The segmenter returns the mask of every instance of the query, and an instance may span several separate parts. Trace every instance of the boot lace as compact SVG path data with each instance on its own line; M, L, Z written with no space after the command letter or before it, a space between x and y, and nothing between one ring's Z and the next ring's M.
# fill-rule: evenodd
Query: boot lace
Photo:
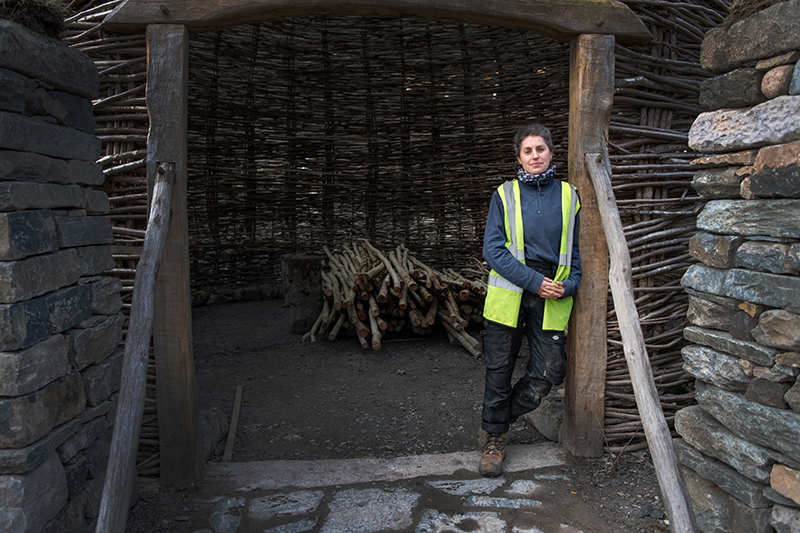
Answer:
M489 454L491 455L498 454L504 450L506 445L504 436L502 434L498 434L488 433L486 437L486 443L483 450L483 454Z

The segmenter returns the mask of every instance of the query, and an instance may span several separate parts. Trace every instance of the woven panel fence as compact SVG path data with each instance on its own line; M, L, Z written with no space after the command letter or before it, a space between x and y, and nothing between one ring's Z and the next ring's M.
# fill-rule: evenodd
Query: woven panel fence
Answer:
M521 30L406 18L305 17L238 27L218 33L192 35L190 43L189 140L189 200L191 288L215 291L279 280L281 254L332 249L367 237L376 247L402 245L433 266L458 268L479 258L490 192L516 169L510 142L516 125L538 120L553 129L557 164L566 178L569 46ZM687 147L688 129L699 112L699 83L709 75L698 67L703 33L722 22L729 6L721 0L627 0L656 37L651 45L616 47L616 91L609 140L614 189L632 257L635 294L656 382L670 426L676 410L692 402L692 380L682 369L680 351L688 301L678 282L690 262L687 246L701 202L690 185L693 172L689 161L699 156ZM146 49L144 35L109 35L98 23L120 0L76 2L64 40L96 60L101 80L101 96L95 104L98 133L103 143L104 190L111 196L117 267L129 303L146 222ZM611 450L643 448L643 436L612 305L607 316L609 358L606 391L606 439ZM158 472L154 398L147 405L139 470L144 475Z
M285 20L192 37L190 59L190 211L193 287L204 288L221 284L233 286L279 278L279 255L291 252L319 253L326 244L332 247L367 238L378 248L402 244L435 265L459 265L479 256L490 191L515 172L511 139L515 125L537 119L556 128L562 162L565 158L568 99L568 44L547 40L524 31L404 19L349 18Z

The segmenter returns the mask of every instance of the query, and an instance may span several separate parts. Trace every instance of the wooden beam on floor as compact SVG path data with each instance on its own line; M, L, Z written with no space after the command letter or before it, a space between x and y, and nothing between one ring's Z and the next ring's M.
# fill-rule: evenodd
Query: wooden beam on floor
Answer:
M231 462L236 434L238 427L238 422L241 406L243 385L238 385L236 389L232 416L225 448L223 455L223 462Z

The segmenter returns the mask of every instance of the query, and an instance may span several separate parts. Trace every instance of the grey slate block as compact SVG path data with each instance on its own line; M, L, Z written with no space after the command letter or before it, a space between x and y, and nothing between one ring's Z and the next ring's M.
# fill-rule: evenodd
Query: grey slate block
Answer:
M764 102L766 98L761 91L761 82L764 76L764 72L751 68L740 68L715 77L703 80L700 87L700 104L704 109L713 110L724 108L735 108L751 106Z
M52 183L66 185L72 184L98 186L104 182L104 177L101 166L92 161L84 161L76 159L60 159L28 152L22 152L0 149L0 181L14 181L36 183Z
M737 174L737 167L728 167L724 168L719 168L701 169L694 174L691 184L700 196L706 199L740 198L740 187L743 177Z
M3 414L4 421L3 430L0 434L0 449L22 448L35 442L48 434L53 428L77 417L85 406L85 398L80 373L71 373L28 395L16 397L0 397L0 410Z
M56 516L67 502L68 490L64 470L56 455L52 453L49 458L35 470L25 474L0 476L0 515L3 519L3 526L10 532L40 532L47 522Z
M77 252L71 249L66 249L45 254L37 255L16 261L0 262L0 303L8 304L32 299L73 284L80 278L80 268Z
M769 484L771 468L775 461L781 459L781 455L774 451L741 438L732 432L697 405L693 405L680 410L676 413L675 422L676 431L683 437L686 443L705 454L713 457L736 469L741 474L755 481L766 485Z
M90 290L86 287L75 286L59 290L31 300L9 304L0 304L0 350L17 350L29 347L54 333L61 332L87 319L90 315Z
M76 185L46 184L23 182L2 181L0 185L0 211L17 211L33 209L50 209L83 208L86 203L86 193L80 186Z
M113 315L117 313L121 310L123 304L120 292L122 289L122 282L119 278L108 276L103 277L99 276L87 277L79 279L79 284L88 286L91 291L91 309L93 314L104 315Z
M724 290L723 295L736 299L777 308L782 308L794 313L800 313L800 279L796 276L781 275L738 269L731 269L725 276Z
M106 245L93 245L74 248L78 254L81 272L81 276L94 276L100 274L106 270L114 268L115 264L110 246Z
M62 91L92 99L99 97L99 80L95 64L88 56L58 40L42 36L17 23L0 19L0 66L25 75L30 78L42 80Z
M23 350L11 352L0 351L0 396L18 396L30 393L65 375L69 368L68 359L69 341L64 335L56 334Z
M79 453L90 446L98 439L102 437L107 433L108 428L104 418L97 418L88 423L82 424L78 430L58 446L56 450L62 463L66 464L73 460Z
M54 220L49 209L14 212L0 213L0 261L12 261L35 255L53 251L58 249L58 243Z
M779 505L774 505L770 519L770 525L772 525L776 533L795 533L800 530L800 510L794 509Z
M0 475L7 474L25 474L35 469L51 456L58 446L78 431L81 425L77 420L71 420L55 428L45 436L28 446L18 449L10 449L0 450Z
M800 49L800 1L791 0L767 8L733 24L729 27L716 27L707 32L701 46L700 62L702 67L716 73L725 72L754 61L769 58Z
M744 439L785 454L795 461L800 461L800 414L790 410L778 409L747 401L742 395L726 391L702 382L697 382L696 399L699 405L707 412L733 432Z
M110 244L114 240L110 217L106 216L78 217L60 216L54 217L60 246L64 248L86 246L101 244Z
M738 359L726 354L706 347L695 345L682 347L681 354L684 361L683 369L688 373L696 378L715 385L726 390L743 392L747 389L749 380L738 363Z
M84 370L82 374L87 405L91 407L97 406L101 404L120 388L122 366L124 354L124 350L120 348L99 363L91 366Z
M772 503L762 495L762 490L766 485L752 480L742 475L729 466L700 452L681 439L674 439L674 446L679 462L683 465L690 468L706 479L714 483L728 493L753 508L771 507Z
M101 145L100 141L96 136L88 134L62 126L54 125L38 119L26 117L6 112L0 112L0 148L22 151L29 151L43 155L65 159L76 159L94 162L99 158Z
M755 363L769 368L775 364L775 358L779 350L773 348L762 346L754 342L738 339L726 332L707 329L694 326L684 328L684 338L688 341L708 346L714 349Z
M82 370L92 364L99 363L113 353L122 338L122 328L126 318L121 312L111 316L99 315L94 315L89 319L66 331L67 335L72 338L72 349L69 355L71 366L77 370Z
M715 200L707 203L697 218L697 227L708 232L719 234L750 236L758 236L762 235L795 239L800 238L800 200Z
M63 106L67 113L63 120L64 125L82 132L93 135L95 134L95 121L93 113L93 105L90 99L61 91L50 91L46 94L53 100L56 101Z

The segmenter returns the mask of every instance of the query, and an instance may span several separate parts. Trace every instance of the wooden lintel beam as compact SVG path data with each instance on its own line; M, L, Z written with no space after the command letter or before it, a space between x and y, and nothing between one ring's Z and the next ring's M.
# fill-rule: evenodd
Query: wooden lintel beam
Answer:
M639 44L651 41L653 37L642 21L624 4L616 0L361 0L211 0L200 2L193 0L126 0L106 17L104 24L105 29L116 32L139 32L148 24L183 24L192 32L212 32L239 25L289 17L319 15L338 16L413 16L433 20L448 20L497 26L522 28L559 41L569 41L581 34L600 34L615 35L618 42L626 44Z

